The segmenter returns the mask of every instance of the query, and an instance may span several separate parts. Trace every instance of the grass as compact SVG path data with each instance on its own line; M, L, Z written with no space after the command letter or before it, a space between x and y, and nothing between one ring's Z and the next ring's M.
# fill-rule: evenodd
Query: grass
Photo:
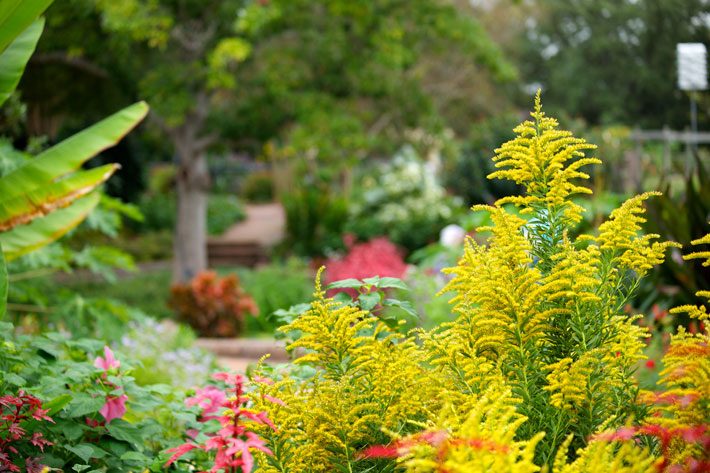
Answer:
M246 336L272 335L276 327L270 316L275 310L288 308L292 305L308 301L313 290L313 278L309 269L303 264L296 262L288 262L284 264L272 264L256 270L242 267L228 267L216 269L219 274L237 273L244 288L255 300L260 310L260 315L255 318L247 318ZM169 269L157 269L148 271L140 271L121 278L114 282L81 278L68 279L56 284L77 292L84 297L97 297L114 299L139 309L149 315L160 319L171 318L175 315L168 306L171 282L171 273Z
M114 299L141 310L147 314L159 319L169 318L173 316L171 309L167 306L171 281L171 271L166 269L147 272L139 271L131 275L112 282L101 280L93 280L81 279L71 280L61 283L64 287L76 292L85 297Z

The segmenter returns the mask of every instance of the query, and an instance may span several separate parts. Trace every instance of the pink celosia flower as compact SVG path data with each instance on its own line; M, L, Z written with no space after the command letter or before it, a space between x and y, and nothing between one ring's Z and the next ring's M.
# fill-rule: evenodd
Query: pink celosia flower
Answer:
M202 421L217 419L222 427L216 434L209 434L208 440L202 445L190 442L168 450L172 455L165 465L166 467L173 463L186 453L194 449L200 449L208 452L215 451L215 458L213 466L208 472L215 473L226 471L236 472L239 467L242 473L250 473L254 466L253 451L257 450L268 454L272 454L271 450L267 448L263 439L248 429L248 425L242 421L247 419L257 423L267 425L276 430L273 424L264 412L255 412L245 407L249 400L243 395L243 385L246 379L241 375L235 375L227 373L216 373L214 378L225 382L234 387L229 389L229 396L213 386L199 390L197 395L188 400L189 405L199 405L203 410ZM219 409L224 409L220 416L207 416L203 414L214 413Z
M105 418L107 423L116 418L121 418L125 414L126 410L125 404L128 397L124 394L118 396L108 396L104 405L100 410L99 413Z
M215 386L209 386L197 390L195 396L190 397L185 400L185 404L188 406L198 405L203 411L203 419L213 418L214 417L209 415L218 411L224 403L226 399L224 392Z
M104 346L104 357L100 356L96 358L94 362L94 366L103 370L107 371L111 369L120 367L120 361L116 360L111 350L108 346Z

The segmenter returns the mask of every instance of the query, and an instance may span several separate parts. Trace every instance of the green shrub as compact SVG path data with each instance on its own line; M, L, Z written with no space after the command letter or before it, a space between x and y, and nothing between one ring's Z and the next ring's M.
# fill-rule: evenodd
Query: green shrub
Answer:
M274 185L272 173L268 171L258 171L248 175L244 180L241 186L241 197L249 202L256 203L266 203L274 201Z
M143 194L138 203L139 208L144 217L143 222L136 222L131 225L138 232L174 231L176 222L177 208L177 201L174 193L160 193L156 194ZM246 214L242 205L236 196L221 194L210 194L208 198L207 219L207 227L209 235L217 235L222 233L234 224L244 220Z
M323 256L330 250L342 248L341 234L348 215L348 203L346 199L336 195L334 191L316 186L304 186L281 199L286 215L286 238L284 245L298 256Z
M254 299L259 309L259 316L247 318L247 333L261 333L272 335L279 324L274 314L277 310L285 310L308 299L312 292L312 276L310 268L302 262L296 259L291 259L285 265L273 264L253 270L245 270L239 272L244 288Z
M236 196L224 194L211 194L208 201L207 216L207 229L209 235L220 235L236 223L243 221L246 217L246 213L243 206L240 201Z
M7 424L0 425L0 444L4 444L10 437L20 449L10 460L25 467L25 457L35 463L66 471L159 471L168 457L164 450L180 442L185 422L196 421L196 412L184 406L184 391L170 386L150 383L140 387L130 375L138 365L134 359L119 355L116 360L102 341L71 337L67 334L49 333L39 336L15 335L12 325L0 323L0 391L10 403L19 398L44 410L35 412L38 416L19 419L20 435L9 437L3 431ZM9 414L6 403L1 403L0 414ZM48 442L42 445L37 443L38 439ZM27 471L41 471L39 467Z

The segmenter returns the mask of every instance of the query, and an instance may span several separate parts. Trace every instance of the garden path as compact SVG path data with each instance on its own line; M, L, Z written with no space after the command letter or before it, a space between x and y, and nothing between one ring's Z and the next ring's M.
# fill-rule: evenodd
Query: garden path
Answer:
M280 242L284 238L285 222L285 213L280 203L270 203L266 204L249 204L245 205L246 219L232 226L222 235L214 238L214 240L231 242L236 243L258 243L266 247L270 247Z
M208 242L208 256L210 266L214 266L236 264L248 266L255 266L268 260L269 249L282 241L285 233L285 213L281 203L271 203L267 204L246 204L246 219L232 226L222 235L210 238Z
M228 338L223 339L209 338L201 338L196 341L196 345L211 352L217 356L218 363L223 367L231 371L241 372L245 372L248 365L256 363L259 359L268 354L270 355L268 361L272 363L283 363L289 361L289 356L285 350L285 346L283 342L272 339Z

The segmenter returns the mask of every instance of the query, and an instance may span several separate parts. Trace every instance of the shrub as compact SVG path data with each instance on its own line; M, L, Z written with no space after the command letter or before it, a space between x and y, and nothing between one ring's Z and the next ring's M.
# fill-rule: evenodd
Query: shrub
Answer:
M0 470L39 472L46 466L64 471L158 471L169 455L160 452L179 443L184 421L196 418L182 403L183 392L167 385L150 384L143 386L136 385L131 375L135 362L129 358L114 355L101 341L82 338L72 339L65 334L49 333L38 336L15 335L12 325L0 323L0 408L3 416L0 420ZM22 468L15 470L9 466L8 461ZM4 426L8 421L10 428L6 431Z
M175 193L166 193L146 194L142 195L138 204L140 210L144 217L143 221L133 223L132 227L136 230L142 232L157 232L166 230L173 231L176 223L177 203ZM210 235L217 235L222 233L230 227L246 218L245 210L239 200L234 196L222 194L210 194L208 198L207 219L207 230Z
M447 196L446 191L437 181L431 170L419 158L413 148L405 147L389 164L382 166L374 176L369 175L362 180L361 187L352 202L346 231L353 233L361 240L368 240L378 236L386 236L394 243L411 252L437 239L442 228L455 219L455 210L461 205L458 199Z
M578 472L597 471L706 471L708 464L709 385L707 376L710 330L690 336L681 329L672 341L661 376L666 393L641 393L633 374L644 358L642 351L647 333L623 309L647 272L664 260L667 249L676 245L642 233L644 201L655 194L647 193L627 199L593 234L572 238L585 210L570 197L591 192L575 181L588 177L580 168L600 162L584 154L595 147L557 128L557 122L543 114L538 96L532 118L516 128L517 137L503 145L494 159L497 170L489 177L509 179L526 189L524 195L506 197L489 206L478 207L490 213L491 225L477 230L491 234L484 244L469 239L447 285L456 319L431 330L399 334L366 309L327 297L317 278L315 298L304 312L279 331L292 338L287 349L303 351L292 370L277 370L261 364L252 375L259 388L250 395L256 411L265 411L277 429L255 426L273 456L258 455L259 472L296 471L404 471L413 472L458 471ZM709 318L706 307L689 306L676 309L704 322ZM519 207L517 212L506 211L505 203ZM267 403L268 397L280 399L284 404ZM708 252L698 252L690 257L707 258ZM710 243L710 236L697 242Z
M208 201L207 216L207 229L209 235L219 235L223 233L236 223L243 221L246 217L246 212L242 204L236 196L223 194L211 194Z
M348 252L344 257L329 259L327 263L326 282L330 283L337 281L351 278L362 279L378 276L400 278L404 276L408 268L404 261L400 250L386 238L380 237L364 243L355 244L350 247Z
M192 327L202 336L230 337L239 335L243 332L246 315L258 316L258 309L253 299L244 292L236 275L231 275L220 278L213 272L207 271L199 274L190 282L186 284L176 284L172 286L170 304L180 320L185 322Z
M253 298L259 310L260 317L252 317L247 319L247 332L251 334L259 332L272 336L279 323L274 314L277 310L285 310L308 299L312 290L312 270L302 261L294 258L289 260L284 264L272 264L250 270L240 272L240 278L245 289Z
M324 256L327 252L341 247L341 238L343 227L348 215L348 202L343 198L335 195L334 191L316 186L305 186L287 195L283 196L282 201L286 216L286 238L285 245L298 256L313 257Z
M268 203L274 201L274 186L273 177L270 171L257 171L249 174L242 183L240 194L242 198L251 203Z

